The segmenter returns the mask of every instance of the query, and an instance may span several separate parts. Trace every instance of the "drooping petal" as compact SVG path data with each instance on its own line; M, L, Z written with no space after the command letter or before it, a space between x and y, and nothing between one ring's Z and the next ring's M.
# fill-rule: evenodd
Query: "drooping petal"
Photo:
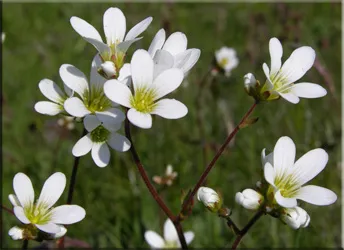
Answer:
M297 206L297 202L296 197L291 198L287 198L282 196L280 190L278 190L275 194L274 199L275 197L276 202L281 206L287 208L291 208Z
M10 201L13 206L21 206L20 202L17 197L16 195L10 194L8 197Z
M281 176L288 172L293 166L294 165L295 159L296 150L294 142L289 137L285 136L279 139L276 144L274 148L273 155L274 163L273 165L277 176Z
M161 49L165 41L166 37L166 33L164 29L160 29L156 34L153 39L148 50L148 53L152 56L150 57L154 58L156 51Z
M154 79L161 73L166 70L172 68L174 65L174 58L170 52L163 50L158 50L155 52L154 61Z
M168 37L162 49L165 50L166 50L175 56L177 54L185 51L187 47L187 38L185 34L181 32L174 32Z
M266 155L265 153L266 149L264 148L261 153L261 158L262 166L264 167L266 162L269 162L272 166L273 164L273 152L269 153L271 154Z
M67 225L75 223L80 221L84 218L86 214L85 210L81 207L77 205L63 205L55 208L51 210L52 216L51 220L53 223Z
M69 64L63 64L60 68L59 70L60 76L63 81L69 88L73 90L81 96L79 97L83 97L85 93L89 90L89 88L86 76L78 69L74 66Z
M72 154L77 157L79 157L85 155L89 152L91 151L93 144L92 139L91 141L91 136L92 135L88 134L86 135L77 141L77 142L74 146L72 150Z
M34 108L36 111L37 112L46 115L54 116L62 112L63 111L63 107L61 105L48 101L40 101L35 104Z
M106 51L109 51L109 47L105 44L104 44L100 35L96 29L94 27L84 20L74 16L70 18L70 22L74 30L80 35L87 41L93 45L100 53L102 53Z
M30 181L29 177L22 173L18 173L14 176L13 183L13 188L16 195L22 207L24 207L32 205L34 201L34 191L31 180Z
M96 114L97 118L101 121L104 127L110 131L114 132L121 128L121 124L125 119L125 114L119 109L115 108L111 108L111 109L101 112L96 112Z
M333 203L337 200L337 195L332 191L326 188L321 187L313 185L306 185L308 186L301 187L301 188L295 198L299 199L314 205L322 206L329 205Z
M136 38L139 35L146 30L152 21L153 19L152 17L148 17L146 18L137 24L132 28L129 30L125 38L125 41L132 40Z
M152 127L152 118L150 114L148 114L142 113L132 108L128 111L127 116L128 118L131 123L136 126L144 129L148 129Z
M77 117L83 117L91 113L86 107L82 101L77 97L70 97L72 98L68 98L64 103L64 109L71 115Z
M92 157L95 163L98 167L103 167L107 166L110 160L110 152L108 147L106 143L104 142L100 143L94 143L92 147Z
M56 234L61 232L61 227L55 224L56 223L49 222L49 223L41 225L37 224L35 224L36 227L42 231L47 232L45 233Z
M56 172L47 179L44 184L41 193L37 202L38 205L43 204L44 204L45 208L47 209L53 206L61 196L65 188L66 182L66 178L64 174L60 172Z
M295 95L295 94L291 92L287 93L283 93L279 92L277 93L283 98L291 103L296 104L299 102L299 97Z
M116 133L112 133L110 137L107 142L110 147L115 150L120 152L124 152L130 149L131 145L130 141L124 136Z
M27 217L26 216L24 212L23 207L17 206L13 208L13 211L15 215L21 222L25 224L29 224L31 223Z
M100 125L101 125L101 123L99 119L98 120L97 116L93 115L86 115L83 121L85 129L89 132L90 132L96 128Z
M107 97L112 101L129 108L131 107L130 100L132 98L132 94L131 91L128 86L117 80L113 79L108 81L104 84L104 92Z
M292 86L292 88L291 92L298 96L298 97L309 98L317 98L325 96L327 93L326 89L321 86L317 84L311 83L307 83L303 82L305 83L298 83Z
M155 232L153 231L146 231L144 235L146 242L153 248L163 248L165 245L165 243L162 237Z
M268 162L266 162L264 168L264 177L266 181L274 187L275 187L275 183L274 182L276 174L274 169L272 165Z
M281 59L283 54L283 50L282 46L280 42L277 38L273 37L275 38L271 38L269 42L269 49L271 60L271 68L270 75L274 75L280 70L281 66Z
M182 70L176 68L172 68L165 71L158 75L155 79L152 85L152 90L153 88L156 92L155 99L156 100L170 93L179 87L183 80L184 76Z
M101 58L99 54L96 54L92 60L90 78L90 86L94 87L97 89L102 89L104 84L106 81L106 79L99 74L98 71L98 70L101 66L102 62Z
M62 104L64 97L65 99L65 95L56 83L51 80L47 79L44 79L39 82L39 88L43 95L50 100L56 103Z
M193 240L195 235L192 231L187 231L189 232L185 232L184 235L187 245L189 245L192 241Z
M155 114L167 119L178 119L184 117L188 112L188 110L186 106L182 103L181 102L174 99L162 99L157 102L155 107L151 114Z
M172 242L179 242L179 240L177 232L175 228L175 227L170 219L167 219L164 224L164 237L165 241Z
M182 69L183 72L186 73L195 65L198 60L200 56L201 52L199 49L189 49L185 51L188 53L190 53L190 55L186 61L181 61L184 63L180 63L180 66L178 68ZM176 57L176 63L178 60L179 53Z
M312 66L314 64L315 56L315 50L308 46L303 46L293 51L293 52L283 65L279 74L282 74L285 82L285 84L292 83L296 81L302 77Z
M116 8L110 8L105 11L105 12L103 16L103 20L104 32L106 37L107 43L109 46L123 41L125 35L126 29L126 19L123 13L120 9Z
M131 61L131 68L132 78L134 90L136 93L137 89L151 85L153 81L153 75L154 65L153 60L150 56L147 51L140 49L133 54Z
M116 48L117 50L123 52L121 53L126 53L129 47L135 42L141 39L142 39L142 37L138 37L140 38L136 38L131 40L124 41L118 44Z
M328 155L325 150L319 148L310 151L305 154L295 162L292 172L293 174L297 179L300 186L311 180L321 172L325 167L328 161Z

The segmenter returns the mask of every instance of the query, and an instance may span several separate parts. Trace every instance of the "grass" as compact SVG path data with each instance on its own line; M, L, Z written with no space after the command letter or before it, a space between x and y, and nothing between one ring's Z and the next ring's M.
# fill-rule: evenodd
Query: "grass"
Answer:
M190 73L185 84L171 95L187 105L189 112L185 118L177 120L155 118L151 130L133 129L133 140L150 177L163 174L167 164L172 164L179 175L173 185L160 193L174 212L180 209L182 191L187 192L196 182L206 164L215 153L214 147L221 145L231 127L238 122L253 102L243 90L243 75L251 71L262 83L265 79L262 67L263 62L270 62L268 44L270 38L276 36L282 41L284 52L283 61L299 45L308 45L314 48L320 62L333 79L335 91L332 96L328 84L314 67L301 80L305 82L314 82L322 85L329 91L325 98L311 100L303 99L297 106L281 100L259 105L253 116L260 117L257 123L239 132L231 146L219 160L209 176L207 185L223 193L225 205L233 209L233 220L242 228L253 214L239 207L234 200L235 193L254 185L261 177L260 151L264 148L271 151L278 138L285 135L293 139L297 147L297 159L312 148L323 147L329 154L329 161L325 170L311 182L332 189L340 197L336 203L326 208L303 204L311 217L310 227L294 231L272 217L264 216L244 238L241 247L261 248L266 247L339 247L341 243L341 194L341 112L340 108L341 78L341 9L339 3L290 3L286 4L248 3L170 3L123 3L119 4L73 3L40 3L20 4L4 3L3 8L2 27L7 37L2 49L3 66L2 119L3 150L2 187L2 203L10 208L7 195L13 192L12 185L13 176L18 172L24 172L32 179L37 195L43 183L53 172L60 171L70 178L73 161L71 149L81 135L82 125L78 123L76 129L71 132L57 128L57 118L40 115L33 110L34 103L44 99L38 88L39 81L44 78L51 79L61 85L58 70L63 63L73 64L88 75L95 49L84 41L69 25L70 16L79 16L95 26L103 36L102 16L107 7L118 6L126 15L128 28L150 15L154 18L144 37L130 49L128 59L136 48L147 48L156 32L163 27L169 32L182 31L188 36L188 48L200 48L202 53L199 61ZM73 203L83 206L88 214L83 221L68 228L68 236L87 242L93 247L148 247L143 237L145 230L154 230L161 233L165 218L140 178L129 153L112 152L111 163L104 169L97 168L89 155L82 158ZM234 237L223 220L205 210L200 203L196 202L193 213L183 224L186 231L192 230L196 235L191 247L230 247ZM229 78L218 76L199 96L197 83L212 62L215 51L223 45L236 48L240 62ZM3 212L3 247L20 247L20 242L13 241L6 235L11 226L20 225L15 217ZM57 204L63 204L67 197L66 191ZM201 146L206 143L214 146L204 151ZM199 114L204 124L203 129L199 125ZM29 243L33 247L39 243Z

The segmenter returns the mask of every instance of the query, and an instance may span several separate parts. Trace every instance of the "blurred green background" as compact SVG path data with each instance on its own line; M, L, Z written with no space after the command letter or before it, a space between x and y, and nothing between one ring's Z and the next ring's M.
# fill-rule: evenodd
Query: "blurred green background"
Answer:
M57 126L57 118L40 115L33 110L35 102L46 99L37 88L40 79L49 78L62 85L58 72L60 65L67 63L73 64L88 75L92 59L97 51L82 39L72 28L69 22L70 16L79 16L95 26L103 37L102 15L108 7L120 7L126 16L128 29L149 15L155 19L143 34L144 38L130 48L128 61L136 48L147 48L156 32L163 27L169 32L182 31L188 36L188 48L200 48L203 54L183 85L171 95L187 105L190 112L184 119L168 120L156 117L150 130L132 129L133 137L136 147L150 177L163 174L167 164L172 164L179 175L173 185L167 188L158 187L167 203L176 214L180 209L182 191L192 188L205 167L232 128L241 118L253 101L243 90L243 75L251 71L261 82L265 81L262 64L270 61L268 46L269 39L275 36L281 40L284 50L283 62L297 46L310 45L316 50L318 62L300 81L319 83L328 90L328 95L320 99L301 99L300 104L294 105L282 100L259 105L253 115L260 117L257 123L239 132L234 141L222 156L209 176L207 185L221 192L226 205L233 209L233 219L240 227L244 226L253 214L234 203L235 192L254 186L261 177L260 152L265 147L270 153L279 137L287 135L293 139L297 148L297 159L312 148L323 147L329 154L330 159L324 171L310 183L332 189L339 197L335 204L325 207L302 204L311 216L310 227L294 231L273 217L264 216L243 239L240 247L262 248L267 247L339 247L341 243L341 49L341 3L278 3L274 4L260 3L113 3L62 3L45 3L16 4L4 3L3 7L2 26L6 36L2 51L3 69L2 116L3 154L2 187L2 203L9 208L8 194L13 193L12 180L16 172L23 172L31 177L37 196L44 182L53 172L60 171L70 178L73 161L71 150L81 134L83 124L77 124L76 129L69 131ZM162 213L141 180L129 153L117 153L113 150L110 165L102 169L94 164L89 154L81 159L73 203L83 206L87 212L85 220L68 228L68 236L85 242L94 247L148 247L143 237L145 230L154 230L162 235L162 226L166 218ZM185 231L191 230L196 233L191 247L230 247L235 237L223 220L208 211L197 201L192 214L183 224ZM236 48L240 63L229 78L219 75L200 92L197 84L209 67L215 52L221 45ZM21 223L13 216L3 211L3 247L20 247L22 243L13 241L6 234L10 228ZM67 197L67 188L58 203L63 204ZM39 245L34 241L30 246Z

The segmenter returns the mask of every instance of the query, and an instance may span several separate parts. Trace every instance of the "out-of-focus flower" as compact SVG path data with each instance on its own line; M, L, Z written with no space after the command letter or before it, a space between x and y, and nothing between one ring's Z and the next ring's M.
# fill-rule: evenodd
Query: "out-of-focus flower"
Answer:
M147 51L143 50L137 50L134 54L131 61L131 75L134 94L128 86L117 80L108 80L104 86L104 91L106 95L110 100L128 108L127 116L130 122L136 126L146 129L151 128L152 124L152 114L155 114L167 119L176 119L184 117L188 111L187 107L182 103L174 99L160 99L170 93L179 87L184 77L182 70L175 68L166 70L153 79L154 62Z
M4 43L4 42L6 38L6 34L3 32L2 31L1 36L2 43Z
M288 137L284 136L278 140L274 148L272 157L264 157L263 163L265 163L264 168L264 172L265 180L271 185L269 188L267 197L272 196L279 205L283 207L290 208L297 206L297 199L299 199L312 204L321 206L325 205L329 205L333 203L337 200L337 195L332 191L322 187L312 185L302 186L306 183L311 180L325 168L328 160L328 155L325 150L319 148L309 151L295 162L295 158L296 150L294 142Z
M117 109L111 109L108 111L103 113L103 115L98 115L97 117L94 115L89 115L84 118L84 125L86 129L89 133L80 139L74 146L72 150L73 155L77 157L85 155L91 151L92 157L95 163L99 167L103 167L107 166L110 160L110 155L109 146L115 150L120 152L124 152L130 149L131 144L129 140L124 136L117 133L121 126L121 122L118 121L124 121L124 114Z
M172 185L175 178L177 177L178 173L174 171L172 165L169 164L166 168L166 170L165 175L161 176L153 176L153 181L158 184L161 185L165 185L170 186Z
M159 248L181 248L181 245L178 236L177 232L171 220L167 219L164 225L164 237L161 237L160 235L153 231L146 231L144 236L146 241L152 249ZM189 245L192 241L194 237L194 233L190 231L184 233L184 236L187 244Z
M216 51L215 53L215 57L217 65L223 70L224 70L226 76L228 77L231 75L231 71L238 66L239 62L238 57L237 59L236 51L232 48L226 47L222 47L222 48Z
M75 128L74 117L68 116L64 116L60 118L59 118L57 122L57 124L61 127L63 127L69 130L73 130Z
M269 48L271 60L271 66L270 70L265 62L263 65L263 69L266 76L267 80L260 93L269 92L270 96L266 100L273 100L279 98L279 96L290 102L295 104L299 102L299 97L306 98L317 98L325 96L327 92L324 88L317 84L305 82L295 84L295 81L299 80L312 66L314 64L315 56L315 52L310 46L304 46L295 50L285 62L282 67L281 58L284 51L280 42L277 38L271 38L269 44Z
M54 234L61 233L62 230L60 225L64 225L73 224L82 220L85 216L85 211L82 207L75 205L64 205L53 208L52 207L63 193L66 183L66 178L63 173L57 172L49 177L44 184L40 195L36 203L34 200L34 190L30 179L25 174L21 173L16 174L13 180L13 187L16 195L9 195L9 199L15 208L13 210L16 217L24 224L31 224L40 230L47 233ZM19 231L15 229L10 232L17 237L19 236Z
M281 220L292 228L295 229L299 229L300 227L304 228L308 226L310 221L310 217L307 212L303 209L297 206L294 208L287 208L283 209L283 211L280 217Z
M259 209L264 200L264 198L261 194L256 191L252 189L246 189L242 192L237 192L235 196L235 201L240 205L249 210L255 210Z
M205 207L207 207L210 211L215 212L216 212L221 208L222 204L222 200L216 191L210 188L206 187L200 187L197 192L197 199L203 203Z

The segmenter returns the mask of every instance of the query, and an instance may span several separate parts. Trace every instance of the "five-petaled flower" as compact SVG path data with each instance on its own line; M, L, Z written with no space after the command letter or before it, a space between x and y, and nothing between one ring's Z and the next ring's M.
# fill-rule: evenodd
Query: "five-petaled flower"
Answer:
M317 98L325 96L327 92L324 88L317 84L305 82L293 84L298 80L312 67L315 59L315 52L310 46L304 46L295 50L281 67L281 58L283 53L283 49L280 41L276 38L272 38L269 43L269 47L271 60L271 66L270 70L265 62L263 65L263 69L266 76L267 80L261 91L262 95L267 90L270 94L267 100L271 100L279 98L279 96L290 102L295 104L299 102L299 97L306 98Z
M14 207L13 211L16 217L25 225L32 224L41 231L52 234L60 233L62 229L60 225L66 225L75 223L81 221L85 216L85 210L81 207L77 205L64 205L53 208L53 206L61 196L65 188L66 182L66 178L63 173L57 172L50 176L44 183L40 196L36 202L34 200L35 196L33 187L30 179L24 173L17 173L13 180L13 186L15 194L9 195L9 199ZM11 230L11 236L19 237L19 230Z
M280 138L277 142L272 153L266 157L264 149L262 155L264 167L264 173L265 179L270 185L267 196L273 198L281 207L291 208L297 206L297 199L319 206L333 204L337 199L337 195L332 191L322 187L311 185L303 186L304 184L312 179L324 169L328 160L328 155L325 150L319 148L309 151L295 162L295 158L296 150L294 142L290 138L285 136Z
M150 230L145 232L144 236L146 241L150 246L152 248L181 248L181 245L178 236L177 232L171 220L167 219L164 224L164 234L163 238L158 234L155 232ZM184 232L184 236L187 244L191 243L194 237L194 233L192 231Z
M226 47L222 47L222 48L216 51L215 53L215 57L217 65L222 69L227 77L228 77L231 75L231 71L238 66L239 62L238 57L237 59L236 51L232 48Z
M153 60L147 51L143 50L137 50L134 54L131 61L131 73L133 89L133 94L128 86L117 80L108 80L104 85L104 92L109 99L128 108L127 117L131 123L139 127L147 129L152 127L152 119L151 114L155 114L168 119L176 119L184 117L188 111L187 107L182 103L174 99L159 99L173 91L180 86L184 76L182 69L173 68L164 71L154 79L153 77L154 65Z

